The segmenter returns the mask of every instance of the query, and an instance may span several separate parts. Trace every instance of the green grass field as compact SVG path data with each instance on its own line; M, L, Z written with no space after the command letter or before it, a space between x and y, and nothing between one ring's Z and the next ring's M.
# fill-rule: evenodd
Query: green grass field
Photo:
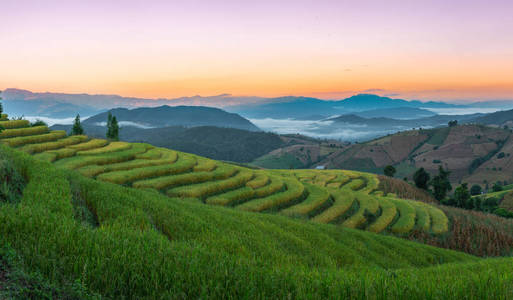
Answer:
M0 138L0 160L10 161L27 182L20 200L16 202L0 202L0 242L7 244L19 255L24 269L38 273L52 285L67 286L75 284L86 292L79 294L82 299L96 294L109 298L142 299L199 298L290 299L457 299L508 299L513 289L512 258L484 259L459 252L434 247L392 236L419 231L432 236L446 233L450 224L446 214L436 206L377 193L379 181L376 175L354 171L332 170L255 170L143 144L113 143L84 139L71 145L64 143L61 148L41 152L33 156L20 150L31 148L30 144L61 143L64 138L61 132L39 134ZM63 158L53 152L65 150L71 155ZM84 168L104 172L83 172Z

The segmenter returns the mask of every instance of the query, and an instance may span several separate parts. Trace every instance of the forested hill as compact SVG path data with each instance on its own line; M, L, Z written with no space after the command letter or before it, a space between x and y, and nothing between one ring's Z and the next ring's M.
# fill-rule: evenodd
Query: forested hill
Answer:
M229 128L234 128L252 131L260 131L260 129L248 120L235 113L229 113L223 110L217 108L197 106L177 106L173 107L165 105L158 107L147 107L132 109L118 108L108 111L117 117L118 122L129 122L139 126L150 127L157 127L180 126L188 127L205 126L213 126ZM104 112L87 119L83 123L86 125L96 125L106 123L108 112Z

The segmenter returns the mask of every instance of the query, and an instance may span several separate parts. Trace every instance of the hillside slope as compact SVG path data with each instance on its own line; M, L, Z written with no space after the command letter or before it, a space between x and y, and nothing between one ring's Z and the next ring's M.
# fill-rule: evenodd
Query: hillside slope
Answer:
M395 166L398 172L395 177L411 177L415 170L422 167L434 174L440 165L451 170L451 181L457 183L461 181L483 185L485 181L490 183L498 180L512 182L513 178L513 163L511 155L513 148L512 134L509 129L505 129L480 125L469 124L452 127L445 127L430 129L409 130L390 135L364 143L357 143L347 147L336 149L328 156L312 162L309 166L323 165L330 169L350 169L381 174L385 166L391 165ZM288 147L271 152L276 157L278 153L289 153L292 159L300 156Z
M62 283L78 282L89 291L108 297L136 299L143 298L169 298L178 295L182 298L326 298L335 296L345 298L424 298L436 291L437 298L481 297L486 296L505 297L512 288L511 259L484 260L461 253L432 247L384 235L378 235L348 227L402 234L412 229L431 234L448 230L445 215L434 206L380 194L377 177L360 172L296 170L255 171L145 144L112 142L80 136L66 137L65 133L57 131L50 132L44 126L30 127L23 121L5 121L0 136L0 148L0 156L14 165L27 181L22 198L16 202L0 202L0 236L18 252L28 270L36 270L51 282ZM235 209L217 206L235 201ZM322 224L330 221L344 226ZM311 218L312 222L303 222L304 217ZM267 214L251 213L264 210ZM80 173L97 179L85 178Z
M58 282L80 281L92 291L108 297L124 297L128 298L153 297L162 298L178 294L188 297L218 298L235 296L249 298L292 296L296 298L322 297L330 295L358 298L364 290L368 296L386 293L388 298L423 293L436 287L438 294L447 297L461 295L480 295L491 286L476 279L492 268L497 272L487 273L499 287L509 281L510 260L480 261L471 256L409 242L396 238L320 224L299 222L286 217L250 213L166 197L154 192L132 189L88 179L71 172L58 170L46 163L38 161L0 145L2 157L13 162L28 179L23 198L19 204L0 203L1 237L16 249L28 267ZM453 284L440 284L453 276L456 271L465 283L465 290ZM432 269L422 269L439 263L471 263L467 265L449 265ZM366 282L389 282L369 288ZM500 296L508 290L505 286L494 291ZM416 290L405 290L404 286L416 286ZM389 276L391 270L396 270L392 281ZM466 271L477 267L478 273Z
M237 114L227 112L217 108L197 106L177 106L173 107L165 105L158 107L147 107L131 109L119 108L109 110L110 113L117 118L118 122L129 122L140 126L151 127L158 127L181 126L187 127L204 126L212 126L230 128L234 128L252 131L261 131L253 123ZM107 120L107 116L108 112L102 112L83 121L84 125L92 125L105 124Z

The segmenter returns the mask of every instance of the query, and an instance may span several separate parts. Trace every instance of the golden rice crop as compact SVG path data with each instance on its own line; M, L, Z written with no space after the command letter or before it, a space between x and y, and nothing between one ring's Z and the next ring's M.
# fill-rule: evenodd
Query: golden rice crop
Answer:
M285 204L297 199L303 195L304 191L304 186L297 179L293 178L283 178L287 189L280 193L276 193L266 197L256 199L249 201L237 206L238 209L248 211L258 212L274 208L277 208Z
M53 131L45 134L38 135L24 136L8 138L0 140L0 142L8 145L12 147L16 147L21 146L28 144L39 143L53 141L66 136L66 131ZM30 127L33 128L35 127Z
M78 169L79 172L85 176L90 177L98 176L99 174L117 171L122 171L140 168L153 166L166 165L175 163L178 157L175 155L167 159L162 158L153 160L145 159L136 159L124 162L116 163L112 164L98 165L91 165Z
M28 127L30 124L28 120L9 120L7 121L0 121L0 128L8 129L12 129L19 128Z
M312 218L312 221L320 223L328 223L333 221L343 215L352 207L355 200L355 196L354 193L342 190L336 190L330 192L334 200L333 204L325 210L316 216Z
M424 203L416 201L409 202L413 205L416 211L417 222L416 222L418 227L424 231L429 231L431 227L431 221L428 210L428 205Z
M377 233L381 232L387 228L391 223L394 219L397 213L397 209L393 203L385 198L379 198L379 204L381 208L381 215L371 224L366 228L366 230Z
M238 189L226 192L216 196L210 197L205 200L205 203L213 205L217 205L226 206L239 201L248 199L252 198L255 194L254 190L249 187L245 186Z
M415 225L415 220L416 214L415 209L408 200L396 199L389 198L395 205L399 212L399 217L395 223L391 227L392 232L397 233L406 233L412 230Z
M267 175L263 174L258 174L250 181L246 183L246 186L250 187L253 189L261 188L269 183L269 178Z
M366 211L375 214L379 211L379 205L378 200L374 197L370 195L363 193L355 193L355 196L359 204L359 207L356 213L354 214L342 223L343 226L353 228L357 228L366 222L365 213Z
M151 188L159 190L183 185L187 185L200 183L213 180L219 180L228 178L232 176L237 172L236 168L226 165L222 165L211 172L194 172L168 176L164 176L156 178L138 181L134 182L132 186L136 188Z
M179 161L175 163L170 163L162 165L153 166L137 168L128 170L110 172L101 174L97 176L97 179L108 182L120 184L124 184L132 182L143 179L181 173L185 172L191 169L196 163L195 157L191 157L188 159L179 160Z
M75 145L68 146L68 148L73 149L77 151L84 151L98 148L106 146L108 143L108 141L103 139L92 139L88 141L87 142Z
M193 168L193 171L197 172L204 171L210 171L214 170L217 166L215 161L214 160L204 159L200 159L202 160L198 160L198 164Z
M444 233L448 231L448 222L449 222L447 217L442 210L439 209L433 206L429 205L428 210L429 214L431 218L431 229L433 233L438 234Z
M147 146L144 144L134 144L131 148L127 150L99 155L81 156L75 156L63 159L56 162L55 164L57 167L74 170L88 165L101 165L117 163L132 160L137 155L143 153L147 151Z
M259 198L268 196L283 190L284 186L283 177L272 176L270 178L269 176L270 183L262 187L255 189L255 197Z
M234 189L239 187L243 185L253 177L253 171L242 170L232 177L223 180L213 181L197 184L183 186L171 189L166 192L168 196L175 197L186 197L201 198L216 194L230 189Z
M96 155L103 154L120 151L130 149L133 145L133 144L125 142L111 142L110 144L104 147L89 150L79 151L78 150L77 155Z
M50 132L47 126L35 126L33 127L20 128L8 129L2 130L0 133L0 139L3 138L8 138L19 137L37 135L38 135Z
M77 144L85 141L89 138L84 135L73 135L75 136L70 136L59 140L50 142L33 144L23 146L20 150L24 151L31 154L38 153L46 151L59 149L68 146Z
M321 188L314 185L304 183L304 185L308 193L307 198L302 202L281 211L282 214L290 216L300 215L305 216L309 213L315 210L326 203L329 199L330 195L326 189Z

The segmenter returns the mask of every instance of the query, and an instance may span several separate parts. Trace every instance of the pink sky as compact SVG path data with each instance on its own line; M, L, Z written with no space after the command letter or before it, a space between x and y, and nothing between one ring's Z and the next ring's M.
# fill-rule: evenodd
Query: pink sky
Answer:
M379 94L412 99L461 100L513 99L513 2L507 1L263 1L21 1L2 0L0 23L0 89L14 87L40 91L102 93L147 97L170 97L223 94L267 96L300 95L324 98L340 98L366 90L373 90Z

